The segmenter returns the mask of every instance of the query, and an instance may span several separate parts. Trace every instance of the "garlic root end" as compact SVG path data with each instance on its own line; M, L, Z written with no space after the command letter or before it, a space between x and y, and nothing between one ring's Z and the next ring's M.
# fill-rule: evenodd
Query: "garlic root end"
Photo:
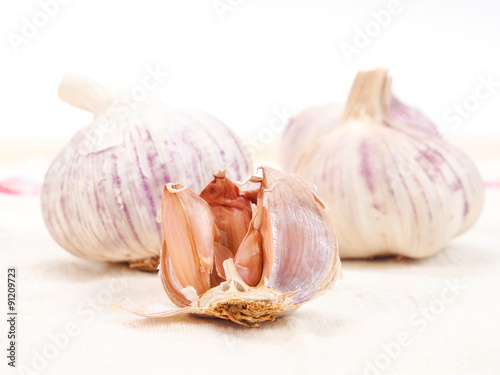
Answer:
M129 261L128 264L130 268L145 271L154 272L158 270L159 260L159 256L155 256L153 257L140 260Z

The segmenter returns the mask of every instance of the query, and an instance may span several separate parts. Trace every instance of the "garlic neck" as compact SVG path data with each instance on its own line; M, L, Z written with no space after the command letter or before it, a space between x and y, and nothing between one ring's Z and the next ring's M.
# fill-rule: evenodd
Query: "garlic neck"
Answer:
M85 76L74 74L68 74L63 77L59 86L58 93L61 99L74 106L80 108L87 110L93 113L95 117L104 112L114 101L118 96L120 91L110 86L93 80Z
M388 75L388 69L379 68L373 71L360 72L356 77L350 92L346 105L342 119L342 123L350 120L367 118L379 121L388 115L391 98L391 79Z

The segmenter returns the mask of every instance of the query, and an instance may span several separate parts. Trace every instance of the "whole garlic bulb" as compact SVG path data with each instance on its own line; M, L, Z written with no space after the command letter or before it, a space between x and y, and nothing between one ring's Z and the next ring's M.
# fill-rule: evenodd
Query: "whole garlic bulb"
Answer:
M477 219L482 209L484 190L482 181L472 160L463 152L445 141L438 133L434 125L418 111L402 104L391 93L391 81L384 69L359 73L355 80L341 120L329 131L323 133L304 150L296 160L292 170L304 178L316 184L319 191L331 205L330 214L339 243L341 258L358 258L391 255L400 255L416 258L429 256L439 251L454 237L471 227Z
M255 327L264 321L272 321L280 314L293 310L321 294L341 276L341 267L336 240L327 216L324 202L317 194L313 187L300 178L268 167L262 167L263 177L252 176L249 180L260 185L254 190L242 191L221 172L214 175L214 179L199 196L182 185L168 184L163 192L162 219L165 239L160 263L160 274L163 285L171 300L180 307L161 312L132 311L139 315L147 317L164 317L186 313L219 317L240 324Z
M93 123L76 133L52 163L46 175L41 196L43 218L52 237L65 249L82 258L115 262L127 261L138 267L156 269L157 262L149 262L150 258L158 257L161 250L162 230L156 216L161 203L161 192L166 182L182 180L199 192L212 177L212 173L226 167L229 175L236 179L246 176L253 169L249 154L243 144L229 128L217 119L199 110L178 108L153 100L145 100L139 103L119 98L120 93L85 77L69 75L62 80L59 90L60 97L72 105L92 111L95 116Z

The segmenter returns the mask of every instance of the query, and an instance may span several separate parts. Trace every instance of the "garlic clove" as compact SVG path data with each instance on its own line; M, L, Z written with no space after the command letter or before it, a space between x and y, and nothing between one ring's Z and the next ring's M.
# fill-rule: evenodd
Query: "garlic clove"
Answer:
M181 284L176 275L175 271L172 266L169 255L167 252L166 244L164 240L163 244L162 251L160 259L160 270L159 275L161 279L164 288L168 296L173 303L178 306L182 307L189 306L191 303L181 291L183 288Z
M162 220L166 246L175 273L183 287L192 286L200 295L210 288L210 275L213 269L214 257L214 240L218 239L213 216L207 203L192 191L180 185L167 184L164 189L162 203Z
M208 184L206 188L201 192L200 197L208 203L214 216L217 227L224 237L224 245L228 247L234 256L243 239L248 231L248 227L252 217L251 201L245 195L240 193L239 189L233 182L226 178L226 171L220 171L214 175L214 180Z
M308 184L298 177L272 168L263 167L262 217L262 227L264 262L261 282L267 279L269 286L282 292L297 292L292 301L298 304L313 298L316 294L322 291L340 275L340 261L338 254L337 243L324 207L318 200Z
M235 266L239 274L246 283L251 286L257 285L261 279L263 263L262 246L262 236L254 226L255 217L251 224L248 232L238 250L234 259Z
M217 242L214 242L214 262L218 276L222 279L216 279L215 284L212 281L212 285L218 285L226 278L223 266L223 262L228 259L233 258L233 253L226 247Z

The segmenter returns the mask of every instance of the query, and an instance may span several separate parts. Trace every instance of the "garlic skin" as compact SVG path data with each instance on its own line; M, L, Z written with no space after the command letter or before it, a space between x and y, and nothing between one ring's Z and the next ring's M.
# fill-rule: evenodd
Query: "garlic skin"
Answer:
M290 119L281 137L278 151L279 153L279 162L284 171L291 171L294 163L300 153L319 137L332 129L338 124L341 119L344 107L342 103L331 102L323 105L306 108Z
M156 220L156 213L161 204L159 194L166 183L179 180L187 182L194 191L199 192L212 177L212 173L225 167L232 178L241 179L253 170L250 155L243 144L228 127L215 118L199 110L178 108L153 100L145 100L139 103L120 99L120 92L84 77L69 74L62 80L59 91L60 97L72 105L92 111L95 116L93 123L76 133L66 147L61 151L47 171L41 196L43 218L52 237L65 249L75 255L87 259L117 262L129 262L137 267L155 270L158 263L150 260L159 257L163 240L162 227Z
M304 151L315 141L319 138L325 135L335 128L341 121L345 105L344 103L330 102L323 105L306 108L290 119L281 137L278 150L280 166L286 171L293 171L293 166L303 151ZM388 110L392 118L397 121L412 127L426 129L430 132L438 136L438 131L434 124L419 110L406 105L398 100L395 96L392 96Z
M165 238L160 264L160 276L164 287L171 300L179 307L162 312L131 311L138 315L148 317L164 317L187 313L213 316L256 328L262 321L272 321L279 315L293 310L321 294L341 276L341 267L336 239L326 212L326 206L312 186L299 177L267 167L262 167L263 177L253 176L246 180L261 185L256 190L242 191L221 172L215 175L215 179L208 187L213 202L218 194L233 208L238 207L242 216L246 216L246 201L253 206L251 223L234 219L237 215L235 209L217 216L211 215L213 207L184 186L168 184L164 190L162 209L162 220ZM220 222L224 214L231 218L238 231L245 227L246 234L240 244L234 257L232 251L220 243L225 234L213 222Z
M436 128L421 112L404 105L391 95L391 81L384 69L359 73L354 83L341 121L330 130L321 134L301 153L295 162L292 171L317 185L318 191L331 205L330 215L340 246L341 258L362 258L392 255L399 255L415 258L427 257L439 251L454 237L470 228L479 216L483 205L484 189L480 176L472 160L463 152L445 141L437 132Z

